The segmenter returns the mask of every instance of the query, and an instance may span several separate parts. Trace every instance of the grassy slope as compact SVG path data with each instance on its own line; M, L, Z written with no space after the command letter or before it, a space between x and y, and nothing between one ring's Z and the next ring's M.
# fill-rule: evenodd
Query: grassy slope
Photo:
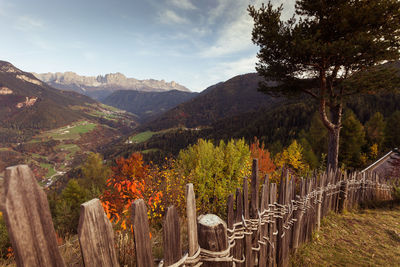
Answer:
M314 234L313 242L305 243L292 258L292 266L398 266L400 262L400 206L396 205L393 209L387 208L371 209L349 212L342 215L332 214L328 216L324 219L320 232Z
M135 135L128 139L131 141L137 143L141 143L146 141L152 137L156 132L149 131L145 131Z

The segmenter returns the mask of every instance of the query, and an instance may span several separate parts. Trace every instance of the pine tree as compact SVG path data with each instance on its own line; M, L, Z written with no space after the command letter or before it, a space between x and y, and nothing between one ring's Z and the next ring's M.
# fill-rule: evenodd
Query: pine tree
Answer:
M370 147L374 146L376 143L378 151L382 149L382 144L383 146L385 135L384 137L385 123L384 118L382 114L379 112L377 112L366 122L365 127L367 140Z
M344 116L343 122L342 137L340 141L340 147L341 151L340 158L343 163L348 167L358 167L362 165L362 147L366 144L365 137L365 133L364 128L360 121L358 120L353 112L348 109Z
M385 90L393 90L398 89L399 79L398 71L391 64L381 65L387 61L400 59L400 0L381 0L367 1L339 0L335 1L329 0L296 0L295 15L287 21L281 21L282 7L274 8L271 2L257 9L253 6L249 6L248 10L254 21L252 36L252 41L260 47L258 54L259 61L256 66L258 73L266 79L260 86L260 90L271 94L284 95L292 95L298 93L305 93L313 97L318 102L320 118L329 133L328 154L328 165L333 168L337 168L338 162L340 129L342 128L342 113L344 101L348 96L361 93L376 93ZM329 119L327 107L329 107L331 116Z
M386 124L385 131L386 146L390 149L396 148L400 147L400 111L396 111L389 117Z

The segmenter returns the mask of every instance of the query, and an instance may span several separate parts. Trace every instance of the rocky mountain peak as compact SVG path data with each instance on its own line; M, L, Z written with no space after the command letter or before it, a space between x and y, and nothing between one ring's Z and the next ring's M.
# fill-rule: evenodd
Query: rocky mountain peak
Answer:
M190 91L190 90L174 81L168 82L161 80L147 79L149 80L140 80L133 78L129 78L120 72L94 76L82 76L72 72L58 72L54 73L43 73L41 74L33 73L33 75L44 82L48 83L56 88L60 86L61 87L68 90L68 86L73 85L85 90L109 90L113 91L118 90L157 91L170 91L168 90Z

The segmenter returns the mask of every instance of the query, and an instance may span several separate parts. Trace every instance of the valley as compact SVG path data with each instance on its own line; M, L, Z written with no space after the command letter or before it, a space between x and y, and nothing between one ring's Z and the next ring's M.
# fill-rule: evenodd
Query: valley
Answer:
M104 145L120 139L138 126L137 117L130 113L95 101L90 98L77 93L57 90L38 80L30 74L18 69L8 62L0 61L0 85L1 89L0 100L0 151L0 173L2 173L5 167L21 164L26 164L30 166L40 184L49 186L61 176L81 164L89 152L95 152Z
M28 164L35 174L41 185L50 186L61 176L65 174L73 168L79 166L86 157L89 152L96 152L98 148L109 142L117 140L123 136L121 130L126 131L131 128L122 122L131 120L125 112L114 109L109 109L103 104L101 108L92 111L97 117L110 122L112 127L95 118L91 120L78 120L62 127L41 132L33 136L25 142L4 146L4 143L0 149L0 169L9 166L19 164ZM114 126L118 124L120 128Z

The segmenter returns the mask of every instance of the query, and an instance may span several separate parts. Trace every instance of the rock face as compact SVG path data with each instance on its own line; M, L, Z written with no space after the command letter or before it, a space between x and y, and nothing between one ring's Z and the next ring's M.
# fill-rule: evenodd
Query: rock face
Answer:
M62 73L59 72L55 73L45 73L41 74L33 73L37 78L50 85L59 89L75 91L92 97L96 99L101 99L107 96L117 90L132 90L152 92L159 92L172 90L176 90L190 92L190 90L183 86L178 84L174 81L168 82L151 79L144 80L140 80L132 78L128 78L121 73L114 73L96 76L81 76L73 72L66 72Z

